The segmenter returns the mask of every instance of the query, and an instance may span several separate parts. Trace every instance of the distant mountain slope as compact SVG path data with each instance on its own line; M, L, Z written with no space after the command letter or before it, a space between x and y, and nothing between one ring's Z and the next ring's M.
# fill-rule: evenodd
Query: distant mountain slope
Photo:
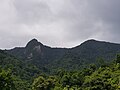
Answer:
M107 42L93 40L89 40L82 43L82 44L76 47L69 49L68 53L67 53L60 59L55 62L54 61L54 65L55 63L59 63L58 64L54 66L61 67L71 69L77 69L82 68L86 65L93 63L98 63L98 61L102 59L109 63L116 57L116 54L120 53L120 44L111 43ZM52 65L54 69L55 67L51 64L48 66L51 66Z
M17 47L13 49L5 51L8 53L17 57L21 59L26 60L26 62L31 62L37 65L37 66L41 65L39 66L44 66L44 65L49 63L54 60L60 58L66 53L67 49L61 48L53 48L46 46L39 42L35 39L33 39L25 46L27 47Z
M74 69L82 67L86 64L95 63L98 58L103 58L107 61L114 59L117 53L120 53L120 44L111 43L107 42L92 40L85 41L85 42L78 46L70 49L64 48L53 48L46 46L39 42L35 39L33 39L25 46L27 47L18 48L10 49L12 50L7 50L7 52L15 56L23 59L27 61L25 62L30 62L38 66L45 66L45 67L54 69L59 68Z
M29 80L31 80L31 77L37 75L35 74L39 74L41 72L35 65L26 63L23 61L13 56L8 54L5 52L1 50L0 51L0 68L7 70L10 69L12 72L12 74L20 77L20 79Z
M86 41L79 46L76 47L71 50L71 52L73 52L80 55L80 57L85 56L83 57L88 57L90 60L90 58L94 58L94 60L96 56L97 58L100 57L102 57L109 60L112 58L114 58L114 55L117 55L115 54L120 52L120 44L118 44L106 42L93 40L89 40L87 41Z

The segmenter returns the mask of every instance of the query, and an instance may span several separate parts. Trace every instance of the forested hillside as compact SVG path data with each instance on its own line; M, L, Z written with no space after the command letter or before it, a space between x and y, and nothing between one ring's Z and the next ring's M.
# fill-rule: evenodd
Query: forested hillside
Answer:
M62 68L67 70L71 70L75 69L77 70L87 66L88 65L94 63L99 63L101 61L105 61L102 63L106 62L110 62L115 58L116 54L120 53L120 44L111 43L107 42L92 40L90 40L86 41L79 45L75 47L71 48L52 48L48 46L44 45L36 40L37 39L34 39L29 42L28 43L25 47L17 47L13 49L5 51L8 53L12 55L21 59L27 63L31 63L35 65L41 69L42 70L46 72L55 72L52 70L56 70Z
M0 67L1 65L0 72L0 90L120 90L120 55L117 55L115 59L111 63L107 64L106 63L102 63L98 66L94 65L96 64L91 64L86 68L84 68L80 70L75 70L67 71L63 69L61 69L57 70L54 74L45 74L40 71L35 65L28 64L22 60L16 58L0 50Z
M119 56L120 50L120 44L116 44L107 42L102 42L94 40L89 40L84 42L80 45L76 47L72 48L53 48L46 46L39 42L35 39L33 39L24 47L17 47L13 49L9 50L0 50L0 90L120 90L120 54Z
M120 90L120 55L117 55L117 57L114 61L114 62L109 64L109 65L104 64L102 65L98 68L97 68L95 64L90 64L88 68L85 68L81 70L74 71L74 70L69 72L64 70L61 70L57 72L54 76L40 76L35 79L32 85L32 89L35 90Z
M40 69L39 69L34 65L26 63L21 60L16 58L16 57L10 55L1 50L0 51L0 90L29 90L30 86L30 84L31 84L34 77L35 76L40 75L41 72ZM12 88L17 88L15 89Z

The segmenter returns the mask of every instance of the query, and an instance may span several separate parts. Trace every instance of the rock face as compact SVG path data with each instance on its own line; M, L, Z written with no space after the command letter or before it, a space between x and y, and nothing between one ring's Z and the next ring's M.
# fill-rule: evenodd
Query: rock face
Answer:
M39 46L39 45L43 46L43 44L37 41L39 40L35 39L32 39L32 40L28 42L25 48L28 49L26 48L30 49L36 47L34 46Z
M25 48L24 52L25 56L26 59L30 59L31 60L35 57L40 57L38 58L42 57L42 53L43 55L42 51L42 47L44 47L42 43L39 42L35 39L33 39L29 42L28 43Z
M33 51L37 51L35 52L40 54L42 52L41 48L42 49L41 47L44 45L42 44L35 39L34 39L29 42L28 43L25 48L26 50L25 54L26 53L29 53Z

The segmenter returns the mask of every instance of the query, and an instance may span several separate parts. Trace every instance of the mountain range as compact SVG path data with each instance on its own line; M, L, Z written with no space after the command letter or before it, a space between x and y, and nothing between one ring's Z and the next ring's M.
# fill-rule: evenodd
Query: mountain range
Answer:
M105 62L111 62L116 56L116 54L120 53L120 44L117 44L108 42L93 40L94 39L88 40L77 46L72 48L52 48L43 44L36 39L31 39L33 40L29 41L25 47L16 47L12 49L4 51L20 59L25 62L33 64L45 71L55 70L59 68L63 68L69 70L78 69L82 68L86 65L87 66L89 64L96 63L100 60L101 60Z

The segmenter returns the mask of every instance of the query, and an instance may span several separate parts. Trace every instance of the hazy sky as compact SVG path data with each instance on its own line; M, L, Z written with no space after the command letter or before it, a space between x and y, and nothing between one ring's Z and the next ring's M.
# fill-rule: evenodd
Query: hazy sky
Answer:
M0 0L0 48L12 48L16 46L25 46L28 41L34 38L38 39L38 40L44 44L49 46L60 47L72 47L78 45L82 42L88 39L94 38L94 39L107 41L120 43L120 0Z

